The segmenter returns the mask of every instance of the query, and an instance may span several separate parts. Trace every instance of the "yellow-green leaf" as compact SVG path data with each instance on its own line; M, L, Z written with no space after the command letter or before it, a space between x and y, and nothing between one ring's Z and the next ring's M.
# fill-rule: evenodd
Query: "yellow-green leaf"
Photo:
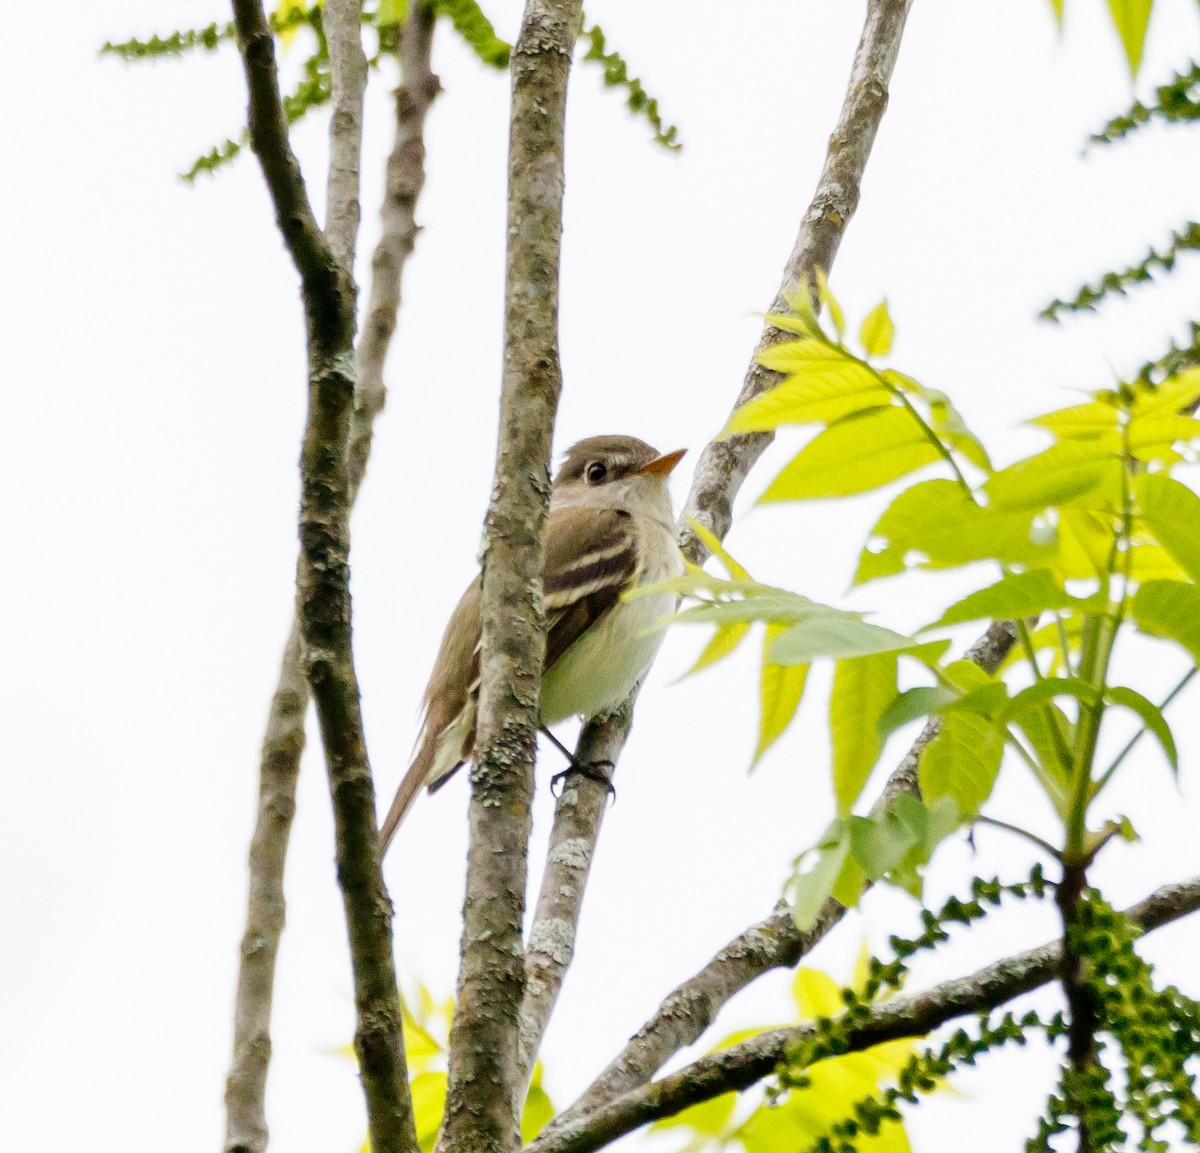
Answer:
M795 715L802 699L809 669L809 664L783 666L769 660L769 651L776 638L788 626L773 623L768 625L764 636L762 665L760 677L760 718L758 738L751 768L755 766L766 752L784 732Z
M443 1118L447 1091L447 1072L423 1072L413 1079L410 1086L414 1117L418 1142L423 1153L431 1153Z
M1115 434L1082 441L1062 442L1039 454L1020 461L993 475L983 486L992 507L1005 510L1024 509L1041 509L1066 503L1099 487L1106 478L1119 475L1120 440Z
M522 1141L528 1145L541 1131L555 1114L553 1103L543 1087L543 1067L540 1060L535 1065L522 1114Z
M994 584L969 595L949 607L937 621L926 627L933 629L973 620L990 619L1016 620L1037 615L1047 610L1074 607L1078 602L1062 588L1047 569L1036 569L1024 573L1010 574Z
M945 796L954 800L962 816L973 816L990 795L998 773L1003 747L1002 736L993 723L978 714L966 711L954 711L941 718L938 736L923 752L919 768L920 795L930 805Z
M1140 386L1131 411L1134 424L1141 419L1158 414L1178 414L1192 408L1200 398L1200 367L1188 370L1166 380L1156 386Z
M1200 438L1200 421L1191 417L1169 414L1132 421L1129 431L1129 444L1132 455L1138 459L1146 462L1158 460L1174 461L1180 457L1174 446L1178 444L1190 444Z
M865 318L860 329L859 340L867 355L883 357L889 355L894 337L894 327L885 298Z
M1099 578L1106 570L1109 556L1113 545L1114 533L1112 521L1100 514L1082 509L1060 509L1058 523L1058 549L1053 568L1062 580Z
M736 649L751 627L751 621L736 621L719 625L693 665L679 680L688 677L709 666L718 662Z
M977 505L957 482L947 479L936 479L918 483L900 493L875 524L866 548L861 552L855 584L904 571L906 567L948 568L987 558L1007 563L1030 563L1047 558L1054 551L1048 544L1034 541L1034 510L1001 511Z
M829 287L825 270L818 266L815 271L820 300L827 307L839 341L844 338L845 326L844 313Z
M1140 586L1132 601L1132 615L1141 630L1150 635L1174 640L1185 648L1196 661L1200 663L1200 587L1190 583L1167 581L1149 581Z
M790 424L831 423L851 414L892 404L892 394L873 380L852 380L852 373L829 372L822 374L811 373L791 378L778 386L754 398L735 411L720 434L721 438L754 431L768 431Z
M846 1005L841 995L841 988L828 973L805 966L797 968L792 984L792 995L797 1007L800 1022L813 1021L820 1017L836 1017L845 1011Z
M687 516L687 521L692 530L712 555L716 556L723 564L731 577L735 580L752 581L749 573L727 550L720 539L705 525L693 517Z
M895 653L882 653L858 659L838 661L835 666L830 702L830 725L833 767L833 781L838 815L847 816L858 798L883 748L878 723L896 695L897 658Z
M1164 474L1144 473L1137 478L1136 491L1141 521L1170 555L1195 580L1200 581L1200 496L1178 481Z
M889 483L941 458L940 452L908 410L889 406L844 418L818 434L774 479L760 499L764 502L844 496L867 491Z
M381 26L399 24L403 23L407 16L408 0L379 0L376 17L376 23Z
M1059 440L1092 439L1105 434L1114 434L1118 431L1120 410L1114 405L1099 400L1054 411L1032 419L1026 423L1047 429Z
M1153 0L1107 0L1111 16L1124 49L1131 76L1136 77L1142 58L1147 29L1153 3Z

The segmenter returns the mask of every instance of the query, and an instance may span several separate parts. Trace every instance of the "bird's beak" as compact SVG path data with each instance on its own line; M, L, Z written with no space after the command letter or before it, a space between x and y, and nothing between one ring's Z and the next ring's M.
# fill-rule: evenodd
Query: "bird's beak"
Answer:
M687 451L685 448L656 457L637 471L641 474L646 474L661 477L665 477L670 474Z

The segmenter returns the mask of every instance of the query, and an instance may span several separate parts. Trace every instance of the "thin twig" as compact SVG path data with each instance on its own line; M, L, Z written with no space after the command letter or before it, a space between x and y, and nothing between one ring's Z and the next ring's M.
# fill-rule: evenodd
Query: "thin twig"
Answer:
M870 0L846 95L815 193L805 213L771 310L787 309L787 297L812 280L816 267L828 271L859 200L862 177L888 98L888 88L911 0ZM583 779L564 792L556 808L551 846L526 963L532 978L523 1027L524 1059L530 1068L570 960L570 952L606 796L602 786ZM701 995L681 986L578 1102L551 1126L649 1078L669 1056L703 1032L721 1003L760 972L759 960L775 954L791 958L802 937L794 927L784 929L777 913L733 941L712 963L714 983ZM706 550L687 524L689 515L703 521L722 539L729 528L733 502L748 472L772 439L765 432L711 443L702 454L680 524L681 544L689 559L701 564ZM616 761L628 733L631 709L624 719L585 727L577 759ZM767 325L752 358L735 408L783 379L758 363L758 353L785 335Z
M773 1073L789 1051L816 1036L813 1025L767 1031L748 1041L700 1058L677 1073L633 1090L568 1124L538 1138L527 1149L527 1153L592 1153L633 1130L730 1091L742 1091ZM968 977L948 981L918 993L883 1002L842 1033L845 1053L859 1052L886 1041L923 1036L947 1022L969 1014L986 1013L1057 978L1062 957L1061 940L994 963ZM1164 887L1125 912L1147 934L1200 908L1200 877Z
M521 1005L525 986L522 939L540 675L544 653L541 574L550 486L548 465L561 382L558 348L558 294L564 173L564 124L569 66L581 19L581 0L528 0L512 59L504 363L494 487L484 529L481 606L482 634L477 732L472 772L466 893L456 1009L451 1031L445 1122L437 1144L442 1153L503 1153L520 1148L519 1098L525 1086L518 1055Z
M310 403L301 456L300 551L297 572L297 600L304 669L316 704L333 801L338 879L344 898L354 979L357 1020L355 1044L366 1099L371 1143L376 1153L415 1153L417 1144L403 1043L400 1003L392 958L390 902L383 882L375 823L374 789L367 755L351 641L349 574L350 487L346 453L354 396L355 286L351 269L357 225L357 188L346 184L358 172L365 69L354 65L360 51L361 0L326 0L325 19L330 48L334 108L340 110L331 123L331 153L339 172L332 177L328 237L317 229L300 170L289 143L279 95L273 40L260 0L232 0L250 96L248 117L250 136L274 204L278 225L301 276L308 342Z
M1034 845L1056 860L1061 861L1061 852L1048 841L1026 829L1006 821L984 815L979 815L974 818L973 824L987 826L1008 832L1021 838Z

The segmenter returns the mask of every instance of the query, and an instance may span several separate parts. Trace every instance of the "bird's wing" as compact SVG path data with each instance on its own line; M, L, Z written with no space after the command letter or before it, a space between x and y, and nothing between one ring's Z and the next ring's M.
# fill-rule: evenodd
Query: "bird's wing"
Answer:
M543 586L547 626L545 669L549 669L578 640L579 636L617 603L622 592L636 584L640 558L629 512L591 508L552 509L547 526Z

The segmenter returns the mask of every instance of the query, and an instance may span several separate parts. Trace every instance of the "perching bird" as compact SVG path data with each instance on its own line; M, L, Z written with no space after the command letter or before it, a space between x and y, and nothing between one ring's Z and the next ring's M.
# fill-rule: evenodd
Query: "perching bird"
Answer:
M548 726L575 715L587 720L619 704L649 669L662 639L663 621L674 609L675 597L665 593L623 602L622 591L678 575L683 571L668 488L668 477L686 450L661 455L637 437L613 435L588 438L571 447L554 480L546 529L543 588L547 626L546 649L540 696L541 725ZM480 577L474 579L450 617L423 699L424 719L416 753L379 831L383 852L424 784L433 792L474 755L481 644Z

